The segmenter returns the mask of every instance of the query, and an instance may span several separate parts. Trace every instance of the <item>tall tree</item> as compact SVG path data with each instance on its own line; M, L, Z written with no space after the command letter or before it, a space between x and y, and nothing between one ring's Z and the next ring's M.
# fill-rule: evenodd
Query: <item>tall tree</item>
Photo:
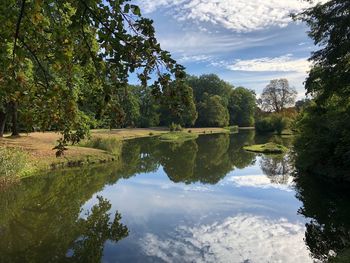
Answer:
M194 93L195 99L197 103L203 100L205 96L205 94L213 95L217 95L221 97L226 107L228 104L228 99L231 92L232 92L233 86L218 77L217 75L213 74L204 74L199 77L191 76L187 77L187 81L190 87L191 86L192 88Z
M62 132L63 136L57 149L61 151L68 142L78 142L86 133L88 127L85 114L80 110L78 102L84 86L89 85L99 91L95 94L107 104L112 100L119 87L126 85L129 75L138 69L138 76L144 87L151 78L155 80L152 84L155 96L163 96L163 88L169 85L174 78L180 78L184 76L184 68L173 60L167 51L162 50L155 36L155 31L151 20L143 17L138 6L129 4L127 0L84 0L46 1L11 0L0 3L0 28L1 71L0 76L1 86L6 88L2 101L10 104L13 111L21 106L20 99L27 94L33 95L32 105L34 109L36 122L42 130L53 127ZM33 74L31 74L30 65L33 65Z
M211 96L207 94L204 94L203 99L198 105L198 119L196 125L204 127L221 127L228 126L229 122L229 113L227 108L224 104L221 97L217 95Z
M296 165L302 171L318 175L318 178L331 178L333 182L342 182L350 180L350 103L350 24L350 2L346 0L334 0L311 7L295 17L305 22L310 26L309 36L313 39L315 44L320 46L319 50L313 53L310 60L314 63L306 82L306 91L314 97L314 102L302 112L297 125L300 131L295 144L297 156Z
M238 87L233 90L229 98L229 103L228 108L230 116L230 125L249 126L254 125L254 117L256 106L256 101L255 92L251 90L246 89L242 87Z
M261 97L261 104L263 109L267 111L272 111L279 112L283 111L286 107L294 105L297 94L295 88L289 86L289 83L287 79L275 79L270 81L270 82L263 91Z

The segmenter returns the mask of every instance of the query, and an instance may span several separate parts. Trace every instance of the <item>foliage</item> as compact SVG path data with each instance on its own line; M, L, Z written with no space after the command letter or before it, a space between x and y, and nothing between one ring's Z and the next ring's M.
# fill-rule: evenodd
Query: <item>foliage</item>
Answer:
M17 111L24 112L27 108L33 113L31 122L42 130L56 130L61 132L64 137L57 148L61 152L69 142L76 143L87 134L86 121L94 114L99 115L104 111L108 113L114 126L125 120L124 125L132 124L137 112L130 110L131 116L124 116L122 106L134 109L135 100L127 96L120 97L120 91L124 89L130 75L136 72L141 84L146 87L150 79L154 80L151 84L153 95L160 98L164 96L163 91L173 80L184 76L184 68L173 60L168 52L161 49L156 38L152 20L143 17L138 7L125 0L118 1L112 0L107 2L102 0L82 1L69 0L58 2L53 0L45 1L17 1L11 0L0 4L0 30L1 34L0 49L0 67L1 93L2 113L8 114L11 110L13 133L17 132ZM94 101L93 106L97 110L84 114L82 108L89 100ZM87 100L85 96L94 96Z
M215 95L211 96L207 94L204 94L204 99L197 105L198 111L198 116L197 125L207 127L223 127L228 126L229 122L229 113L227 107L225 107L223 101L219 95Z
M248 151L260 153L271 154L281 154L287 151L287 148L284 146L279 144L271 143L267 143L265 144L261 144L246 146L243 147L243 149Z
M122 142L116 138L110 137L102 137L94 136L89 139L81 144L81 146L97 149L103 150L108 152L116 156L120 156L122 147Z
M350 103L349 99L350 91L350 55L349 51L350 39L344 32L349 32L349 22L350 2L342 0L333 0L314 6L295 16L308 24L310 28L309 35L321 48L312 54L310 60L314 63L306 82L306 91L314 97L314 102L303 111L297 125L300 133L296 140L297 166L301 171L317 174L320 178L331 179L335 182L349 180L350 168Z
M286 107L294 105L297 93L295 88L289 86L289 83L287 79L275 79L270 81L270 82L264 89L261 96L261 107L266 111L274 111L278 113L284 110Z
M230 95L229 100L228 108L230 116L230 125L246 126L246 127L254 125L254 116L256 105L256 100L254 91L249 90L242 87L238 87L233 90Z
M313 53L310 59L314 65L306 81L306 86L307 92L317 96L317 100L321 102L330 98L335 94L344 98L349 98L350 94L350 86L349 65L350 57L349 52L350 40L349 36L344 32L349 32L349 18L350 2L345 0L331 0L308 9L301 13L296 15L295 18L304 21L310 28L308 34L313 39L315 44L322 47Z
M193 96L193 91L191 87L184 81L175 81L170 85L164 91L165 96L162 102L161 113L161 123L164 125L168 125L173 122L178 123L183 126L190 127L194 125L198 115L195 104ZM176 99L173 98L176 97ZM173 110L176 109L176 111Z
M4 147L0 147L0 185L8 182L13 181L20 177L28 175L33 169L29 163L28 157L26 153L21 150L12 148Z
M350 164L350 104L346 107L340 107L338 103L338 99L334 98L327 106L321 107L315 103L303 111L296 124L297 127L300 131L296 138L295 147L297 154L297 160L296 164L298 168L320 175L325 178L331 178L335 180L349 180Z
M223 105L227 107L229 95L233 88L233 86L221 79L215 74L207 74L209 75L204 74L199 77L192 76L188 76L186 80L189 86L192 87L194 94L195 100L198 104L201 101L205 100L208 95L217 95L221 97Z
M171 132L176 131L182 131L183 129L180 124L171 123L169 126L169 129Z
M257 132L260 133L270 133L275 132L280 135L281 135L283 130L287 128L289 123L288 118L287 118L280 114L270 114L265 117L263 117L256 121L255 126Z

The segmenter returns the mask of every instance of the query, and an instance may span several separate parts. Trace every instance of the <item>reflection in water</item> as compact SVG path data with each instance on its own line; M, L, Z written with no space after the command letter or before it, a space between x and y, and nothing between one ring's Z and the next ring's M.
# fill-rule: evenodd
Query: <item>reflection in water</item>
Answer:
M322 182L317 178L315 178L311 175L299 175L296 179L297 196L303 203L303 207L300 208L299 213L312 220L306 225L305 241L313 257L322 261L326 261L336 254L341 255L337 258L344 260L338 262L350 262L350 207L349 209L350 198L346 189L335 189L329 184ZM343 253L347 254L347 258L343 258Z
M164 143L155 138L129 140L120 149L119 162L98 167L56 172L50 175L27 179L5 192L0 193L0 262L165 262L310 262L309 252L303 241L303 236L314 259L327 260L332 253L341 253L350 247L350 232L349 199L344 196L336 196L325 186L306 181L307 177L296 181L297 197L304 203L299 212L302 216L295 214L300 204L295 198L290 184L294 167L289 156L258 156L242 149L243 145L266 142L267 138L255 137L253 132L242 132L234 135L221 134L201 136L196 140L179 143ZM123 214L123 221L128 227L121 223L121 215L118 210Z
M302 239L304 232L304 228L302 224L296 224L289 222L285 219L272 220L264 217L250 214L239 214L234 217L229 217L220 222L215 222L209 225L201 225L193 227L183 226L178 227L172 235L165 238L160 237L150 233L146 234L142 242L142 248L146 255L159 258L164 262L273 262L310 262L307 250L306 251Z
M174 183L183 182L187 184L198 182L209 184L216 184L231 171L237 168L241 169L254 163L255 158L255 154L244 151L242 148L245 144L253 143L254 137L254 133L247 132L238 134L233 141L228 134L217 134L209 136L201 136L196 140L188 141L180 143L167 143L154 139L151 142L144 139L138 139L127 142L124 146L122 155L124 160L135 173L148 172L155 171L161 165L168 176Z
M263 156L260 160L260 166L264 174L270 179L271 183L276 184L289 184L290 182L292 173L294 168L291 159L292 158L288 155L278 155L276 156Z
M1 216L0 262L100 262L103 254L104 245L107 240L116 242L128 236L128 230L126 226L120 223L121 216L117 211L113 219L108 212L112 205L105 199L98 197L98 203L93 206L90 212L86 213L85 217L79 217L80 213L80 205L67 197L61 196L39 196L43 193L38 188L39 192L34 192L31 199L22 199L16 206L12 207L11 213L7 214L8 218ZM79 193L76 197L83 197ZM59 194L58 190L55 194Z

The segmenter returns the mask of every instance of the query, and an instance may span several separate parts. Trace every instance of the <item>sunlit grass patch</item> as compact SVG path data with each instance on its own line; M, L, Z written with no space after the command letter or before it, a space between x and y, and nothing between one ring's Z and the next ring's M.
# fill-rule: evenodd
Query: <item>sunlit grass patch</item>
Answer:
M289 149L284 146L279 144L273 143L269 142L271 143L252 145L243 147L244 150L253 152L269 154L281 154L287 151Z

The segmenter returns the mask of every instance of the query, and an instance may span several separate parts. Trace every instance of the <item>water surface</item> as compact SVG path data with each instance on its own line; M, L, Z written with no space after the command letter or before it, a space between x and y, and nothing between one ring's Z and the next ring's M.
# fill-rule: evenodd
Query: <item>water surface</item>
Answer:
M157 138L137 139L126 142L121 149L119 161L94 168L83 168L54 173L26 180L21 184L0 194L0 262L294 262L312 262L317 259L324 260L330 254L341 250L347 245L340 242L336 243L337 237L331 235L338 229L337 236L342 235L347 239L349 224L343 220L349 216L348 212L336 219L323 220L322 211L338 215L338 204L316 192L309 191L302 182L295 184L292 176L294 169L290 156L263 156L243 151L241 146L255 142L262 143L275 138L256 137L252 131L232 135L223 134L201 136L196 140L178 144L160 142ZM317 202L324 203L322 210Z

